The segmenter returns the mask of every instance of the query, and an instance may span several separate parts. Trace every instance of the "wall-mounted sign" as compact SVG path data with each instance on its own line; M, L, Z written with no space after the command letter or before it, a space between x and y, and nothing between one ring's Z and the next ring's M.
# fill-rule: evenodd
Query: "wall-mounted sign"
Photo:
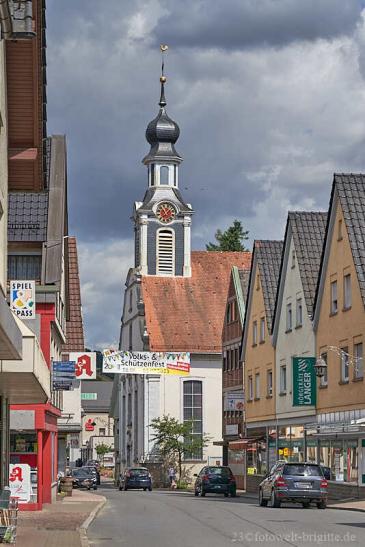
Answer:
M54 361L52 364L52 390L57 391L63 390L67 391L71 389L73 380L75 380L75 361Z
M224 394L224 410L227 411L240 411L244 410L244 395L243 391L237 391L235 392L229 392Z
M316 404L316 383L315 364L316 360L315 357L293 357L292 363L293 377L293 406L310 406Z
M11 497L16 498L19 503L27 503L30 501L31 491L31 479L30 466L27 464L10 464L9 469L9 485L11 493Z
M97 393L81 393L81 400L97 400Z
M109 373L140 374L157 374L161 375L165 374L185 376L190 374L190 353L184 352L177 353L171 352L149 352L125 351L103 350L103 372Z
M227 424L225 427L225 434L228 435L238 435L238 424Z
M31 319L35 318L35 281L33 280L24 281L20 280L12 280L10 283L10 309L19 317L25 319Z
M93 419L89 418L85 423L85 431L94 431L95 425L95 421L94 423Z
M76 379L83 380L89 380L96 379L96 352L73 352L69 354L69 359L75 362L75 369Z

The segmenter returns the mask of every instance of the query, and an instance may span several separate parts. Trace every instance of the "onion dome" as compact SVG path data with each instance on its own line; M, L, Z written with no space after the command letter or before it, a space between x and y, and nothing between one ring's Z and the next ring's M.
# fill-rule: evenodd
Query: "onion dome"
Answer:
M161 94L159 103L160 109L156 118L149 123L146 130L146 140L151 146L150 152L143 160L144 163L149 163L156 160L173 160L178 162L182 161L174 146L180 135L179 125L168 116L165 108L167 103L165 98L164 85L166 81L166 77L162 75L160 79L161 85Z

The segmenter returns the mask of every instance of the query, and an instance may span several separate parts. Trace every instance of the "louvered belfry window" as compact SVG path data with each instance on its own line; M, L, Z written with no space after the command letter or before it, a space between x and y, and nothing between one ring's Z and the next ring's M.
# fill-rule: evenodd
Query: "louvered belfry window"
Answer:
M157 274L168 275L174 275L174 263L175 259L174 246L174 231L167 229L160 229L157 233Z

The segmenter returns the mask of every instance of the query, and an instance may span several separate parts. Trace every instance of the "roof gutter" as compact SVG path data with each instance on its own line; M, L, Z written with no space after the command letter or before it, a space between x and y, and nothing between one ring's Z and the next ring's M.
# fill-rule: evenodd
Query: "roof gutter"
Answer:
M8 39L12 37L13 31L12 21L10 13L9 5L8 0L0 0L0 17L1 33L1 37Z

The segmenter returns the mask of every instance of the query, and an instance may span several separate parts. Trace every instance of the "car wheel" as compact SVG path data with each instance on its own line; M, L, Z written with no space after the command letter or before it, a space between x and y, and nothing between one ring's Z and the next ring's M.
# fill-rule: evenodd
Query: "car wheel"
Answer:
M319 502L317 502L317 508L320 509L326 509L327 505L327 504L326 500L322 500Z
M261 487L259 490L259 506L264 507L266 507L268 503L268 500L265 500L263 497L263 493Z
M302 504L303 508L307 509L308 508L310 507L310 502L303 502Z
M119 491L122 491L123 490L121 486L119 486Z
M124 486L124 491L127 491L128 487L127 489L127 486Z
M93 490L97 490L97 486L95 485L93 488Z
M144 491L148 490L146 489L148 488L143 488Z
M151 492L152 491L152 487L150 487L147 489Z
M194 495L197 497L199 495L199 491L195 489L194 491Z
M277 497L275 493L275 491L273 488L271 495L271 507L276 508L280 508L281 504L281 502Z
M201 497L205 497L206 495L206 493L202 488L200 493Z
M228 497L228 492L225 492L224 495L224 497Z
M235 489L233 490L232 490L230 494L231 496L232 497L236 497L237 493L236 495L236 489Z

